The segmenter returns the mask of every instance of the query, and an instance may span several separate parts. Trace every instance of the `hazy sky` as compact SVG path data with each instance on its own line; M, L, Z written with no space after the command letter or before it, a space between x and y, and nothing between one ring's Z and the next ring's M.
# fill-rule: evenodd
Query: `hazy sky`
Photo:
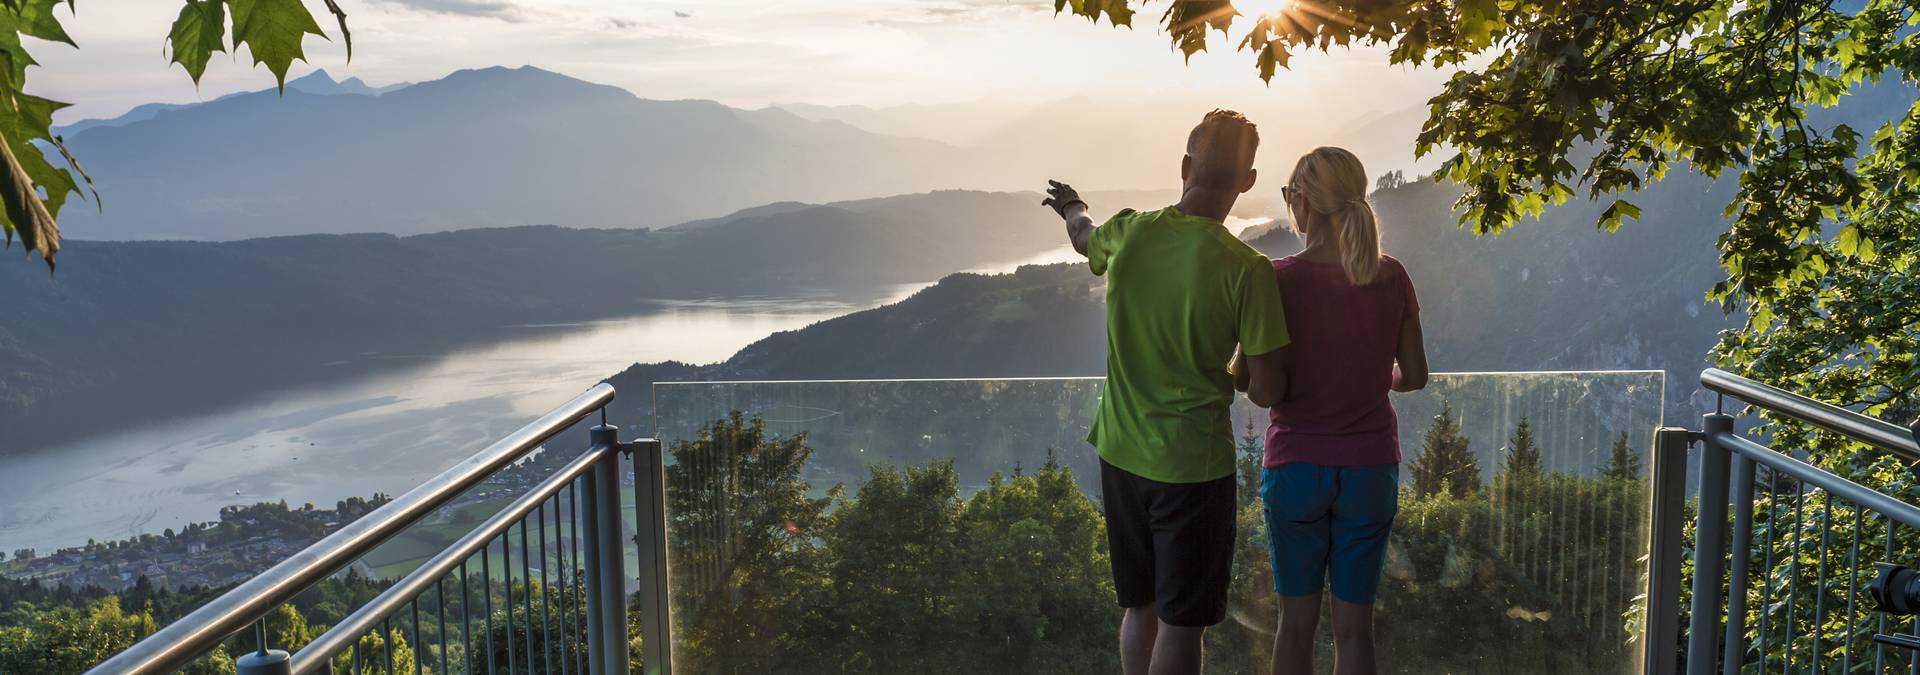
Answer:
M1428 99L1445 73L1388 66L1379 49L1300 56L1267 87L1254 76L1250 54L1231 51L1229 41L1184 65L1152 23L1166 5L1158 1L1137 14L1134 30L1096 26L1073 16L1054 17L1049 0L340 0L355 36L355 59L348 65L335 27L317 0L307 0L335 42L308 42L309 64L295 63L293 77L323 67L338 78L357 76L375 85L437 78L460 68L528 64L627 89L645 98L705 98L748 108L779 102L882 105L987 100L1023 101L1092 90L1122 106L1131 96L1206 95L1229 105L1300 105L1302 109L1364 112L1402 109ZM199 89L162 54L168 27L182 4L177 0L91 0L64 21L82 49L43 43L33 49L43 66L30 72L30 92L75 104L58 121L117 115L133 105L154 101L185 102L270 85L270 74L242 58L216 55Z

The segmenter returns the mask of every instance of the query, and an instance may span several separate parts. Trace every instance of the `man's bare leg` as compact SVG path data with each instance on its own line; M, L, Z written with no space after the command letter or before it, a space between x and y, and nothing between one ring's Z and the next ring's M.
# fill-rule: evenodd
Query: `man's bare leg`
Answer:
M1279 596L1280 614L1276 632L1272 660L1272 675L1309 675L1313 673L1315 643L1317 638L1317 629L1322 607L1322 594L1316 593L1311 595L1296 597Z
M1331 612L1336 647L1335 675L1373 675L1377 672L1373 628L1373 605L1349 603L1334 597Z
M1160 624L1156 606L1150 604L1139 607L1125 608L1120 633L1120 647L1124 675L1149 675Z
M1200 675L1203 663L1203 639L1206 628L1175 626L1161 623L1158 628L1158 635L1153 649L1150 675Z

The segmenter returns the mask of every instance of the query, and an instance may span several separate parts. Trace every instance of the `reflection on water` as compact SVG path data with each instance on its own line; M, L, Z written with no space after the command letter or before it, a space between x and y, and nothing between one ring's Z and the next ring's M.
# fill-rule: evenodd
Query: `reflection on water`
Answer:
M631 363L673 360L703 364L723 360L753 341L868 306L872 301L758 298L737 300L663 302L658 313L622 319L571 324L514 326L504 341L441 355L367 354L361 360L386 364L377 374L310 389L279 392L221 411L0 458L0 550L56 547L124 537L216 518L220 506L276 499L327 506L344 497L402 492Z
M512 326L509 339L443 354L370 353L340 367L380 365L375 374L306 389L276 392L228 409L0 457L0 550L78 545L89 539L110 540L215 519L221 506L273 500L329 506L339 499L383 492L397 495L629 364L674 360L689 363L717 363L766 335L905 298L930 284L925 282L834 296L741 298L659 301L660 312L618 320ZM1083 259L1065 243L1027 258L965 270L985 274L1008 273L1023 265L1071 262ZM1227 225L1236 232L1264 221L1230 218Z

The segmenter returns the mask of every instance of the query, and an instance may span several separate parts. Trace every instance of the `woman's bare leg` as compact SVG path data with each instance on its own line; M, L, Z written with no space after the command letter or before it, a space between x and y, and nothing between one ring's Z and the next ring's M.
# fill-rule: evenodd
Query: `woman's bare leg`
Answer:
M1373 628L1373 606L1369 604L1358 604L1346 602L1336 597L1332 601L1331 614L1336 647L1335 675L1373 675L1377 672Z
M1316 593L1311 595L1295 597L1279 596L1280 613L1272 658L1273 675L1311 675L1313 671L1315 641L1322 604L1322 594Z

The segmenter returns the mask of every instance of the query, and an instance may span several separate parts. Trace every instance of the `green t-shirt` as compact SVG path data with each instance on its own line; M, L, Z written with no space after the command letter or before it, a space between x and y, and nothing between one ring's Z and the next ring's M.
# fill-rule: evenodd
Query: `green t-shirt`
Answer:
M1152 212L1121 211L1093 232L1087 252L1092 273L1106 276L1107 375L1096 419L1088 438L1106 462L1139 476L1167 483L1196 483L1233 475L1236 467L1230 415L1235 395L1227 368L1237 344L1249 355L1266 354L1287 345L1288 335L1277 283L1269 259L1230 234L1219 220L1187 215L1172 206Z

